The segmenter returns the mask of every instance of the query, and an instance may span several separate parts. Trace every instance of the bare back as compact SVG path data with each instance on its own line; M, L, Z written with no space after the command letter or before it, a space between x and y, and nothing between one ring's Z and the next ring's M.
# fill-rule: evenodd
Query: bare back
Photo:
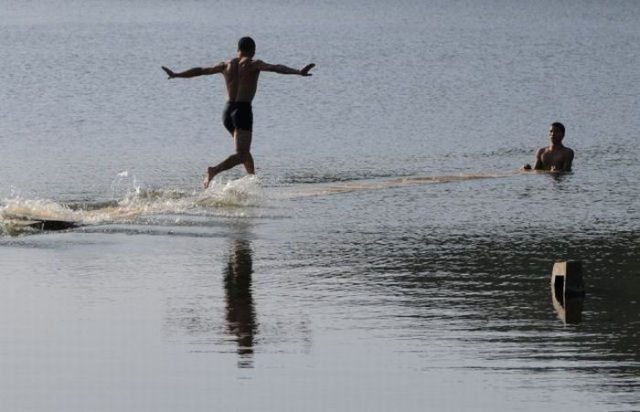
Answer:
M255 95L257 88L257 84L260 71L257 66L255 61L248 57L236 57L224 63L225 67L223 73L225 80L228 96L228 100L232 102L251 102Z

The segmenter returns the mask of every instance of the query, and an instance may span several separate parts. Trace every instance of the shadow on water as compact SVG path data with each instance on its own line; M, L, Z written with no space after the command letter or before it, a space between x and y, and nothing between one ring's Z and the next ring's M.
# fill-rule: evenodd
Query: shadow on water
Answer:
M238 238L231 241L230 249L227 254L227 262L224 272L224 284L226 303L226 322L227 332L235 337L237 344L237 352L239 356L238 367L245 368L253 368L254 338L257 330L256 319L256 313L252 293L252 275L253 271L251 243L248 239Z

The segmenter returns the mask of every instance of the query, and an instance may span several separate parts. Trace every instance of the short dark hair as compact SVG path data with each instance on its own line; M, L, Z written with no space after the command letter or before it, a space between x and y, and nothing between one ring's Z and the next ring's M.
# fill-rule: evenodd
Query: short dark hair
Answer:
M248 37L242 37L238 42L238 51L239 51L250 54L255 52L256 46L255 42L252 38L247 36Z
M551 126L559 130L562 136L564 137L565 133L565 128L563 124L559 122L553 122Z

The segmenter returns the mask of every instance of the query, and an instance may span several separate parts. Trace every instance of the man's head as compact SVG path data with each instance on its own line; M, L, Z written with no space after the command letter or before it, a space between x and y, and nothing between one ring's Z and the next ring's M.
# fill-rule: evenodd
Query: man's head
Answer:
M565 133L565 128L563 124L558 122L555 122L550 126L549 135L551 142L551 143L556 145L561 143L564 137Z
M251 37L243 37L239 40L238 45L238 50L243 56L252 57L253 57L255 53L256 45L254 41Z

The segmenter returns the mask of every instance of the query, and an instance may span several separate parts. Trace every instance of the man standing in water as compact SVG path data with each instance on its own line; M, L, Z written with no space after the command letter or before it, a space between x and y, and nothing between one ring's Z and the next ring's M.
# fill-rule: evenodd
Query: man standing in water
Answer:
M539 149L536 154L536 161L533 170L558 171L571 171L572 162L574 157L574 153L572 149L565 147L562 143L565 133L565 128L562 123L556 122L551 125L549 131L550 145ZM531 166L528 164L523 167L524 170L531 170Z
M254 40L249 37L242 37L238 43L238 56L211 67L204 68L196 67L180 73L175 73L171 70L163 66L162 68L168 75L170 79L178 77L185 78L222 73L224 77L228 96L228 100L223 113L223 124L232 135L235 141L236 153L232 155L216 166L208 167L203 186L207 188L212 179L219 173L243 163L247 173L254 175L254 165L250 150L253 119L251 103L256 93L258 78L261 71L308 76L313 75L309 72L316 64L309 64L300 70L295 69L282 65L272 65L259 60L253 60L256 47Z

